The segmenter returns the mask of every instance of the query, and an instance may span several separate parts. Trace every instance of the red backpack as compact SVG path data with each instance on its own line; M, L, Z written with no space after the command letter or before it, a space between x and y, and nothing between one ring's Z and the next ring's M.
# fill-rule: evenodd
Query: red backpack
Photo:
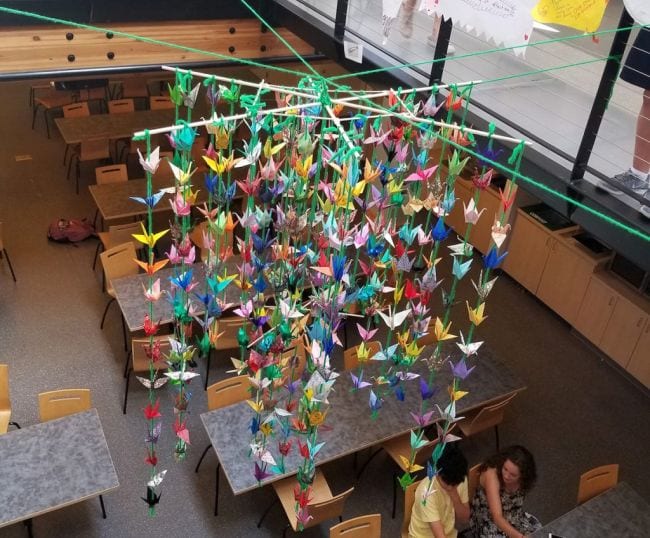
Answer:
M82 241L92 236L95 236L95 230L92 224L85 218L81 219L57 219L50 224L48 231L48 239L57 242L71 243Z

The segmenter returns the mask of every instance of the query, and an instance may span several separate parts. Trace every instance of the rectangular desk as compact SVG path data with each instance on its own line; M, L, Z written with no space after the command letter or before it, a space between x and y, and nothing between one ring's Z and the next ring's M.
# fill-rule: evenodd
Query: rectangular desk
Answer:
M93 114L89 116L69 118L56 118L55 122L66 144L71 145L80 143L86 140L102 138L108 139L131 138L136 131L158 128L174 124L175 113L173 109L165 110L152 110L136 111L132 113L118 114Z
M534 538L547 538L551 532L565 538L603 537L647 538L650 534L650 505L627 484L624 482L578 506L531 535Z
M392 394L387 397L376 419L371 418L368 402L370 389L352 391L352 383L348 372L342 372L329 396L330 406L325 424L333 429L319 432L319 440L326 443L316 457L318 466L406 433L416 426L409 412L418 409L421 402L418 379L405 382L406 396L404 403L399 401ZM245 401L230 406L202 414L201 418L225 475L234 494L238 495L256 488L258 484L253 474L253 461L249 456L251 436L249 427L253 412ZM470 393L456 402L458 416L469 410L482 406L525 389L523 381L498 362L483 345L476 370L462 384L462 389ZM448 403L449 397L446 388L452 378L450 369L447 365L437 374L435 384L440 389L431 401L444 408ZM286 474L269 477L263 483L269 483L295 474L301 461L295 442L290 454L285 460ZM380 366L376 361L368 366L364 375L366 379L378 374ZM277 441L273 441L270 448L274 457L278 460ZM422 374L426 368L422 362L418 362L415 371Z
M116 219L134 217L147 214L147 206L130 198L131 196L145 198L147 191L147 183L145 178L133 179L123 182L95 185L89 185L89 191L104 221L108 221ZM174 178L153 178L153 194L164 188L174 187ZM166 193L153 209L154 213L172 210L169 202L173 197ZM195 205L200 205L207 201L207 193L206 189L199 188ZM168 166L165 162L160 166Z
M96 408L0 435L0 528L25 520L104 494L117 488L119 483Z
M124 317L127 327L131 333L142 329L144 317L148 312L148 304L145 300L142 287L148 285L148 276L145 272L137 275L116 279L112 281L116 299ZM193 277L198 284L191 295L191 300L196 309L197 314L204 312L204 305L195 298L194 293L205 293L205 267L203 263L196 263L191 266L193 273ZM172 306L169 301L163 298L154 304L154 322L170 323L173 318ZM169 279L176 270L172 267L167 267L155 273L154 278L160 278L161 290L168 291L172 288ZM240 298L240 289L233 283L226 290L226 302L238 303ZM236 264L241 262L239 257L233 256L226 264L229 275L237 272Z

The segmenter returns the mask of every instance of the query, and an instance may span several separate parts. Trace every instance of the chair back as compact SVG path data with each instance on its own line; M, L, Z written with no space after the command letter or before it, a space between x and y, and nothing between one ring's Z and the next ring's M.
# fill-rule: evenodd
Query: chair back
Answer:
M135 111L134 99L130 98L123 98L125 99L112 100L108 101L108 110L109 114L118 114L131 113Z
M417 449L414 460L415 465L419 465L426 466L426 462L430 460L433 452L435 448L438 443L438 439L439 438L435 437L424 445Z
M168 160L172 161L174 155L173 152L163 151L159 151L160 162L155 174L153 174L153 178L161 180L165 180L168 179L173 180L174 177L172 170L168 164ZM171 181L170 186L174 183Z
M503 420L505 408L516 395L515 393L496 403L483 407L467 426L464 427L463 432L469 436L495 426L498 426Z
M407 487L405 491L404 504L404 512L402 524L401 533L402 538L408 537L408 533L411 517L413 506L415 502L415 495L418 485L425 479L421 479L413 483Z
M91 394L89 389L64 389L40 393L38 396L39 412L39 418L42 423L51 420L90 409L92 407L91 398Z
M619 464L610 464L594 468L581 475L579 485L577 503L581 504L598 495L614 487L618 482Z
M135 247L132 241L120 244L101 253L100 257L104 271L106 281L110 287L111 280L131 275L135 275L139 272L139 268L135 261L137 257Z
M110 151L109 140L104 138L92 139L82 140L80 146L80 153L79 157L80 161L85 162L94 160L109 159L111 158Z
M355 347L344 350L344 370L350 370L355 369L359 364L358 354L358 350L359 346L355 346ZM381 350L381 343L378 341L371 341L364 344L369 351L369 357L371 357L375 354Z
M149 89L146 80L139 78L125 78L122 82L120 95L124 98L149 98Z
M104 246L107 249L117 245L123 244L131 241L134 245L136 251L144 247L143 245L133 237L133 234L138 234L142 233L142 221L138 221L134 223L130 223L114 225L109 226L109 230L107 234L108 240ZM100 238L102 238L103 232L100 232ZM103 238L101 242L105 242Z
M7 411L11 409L10 400L9 383L9 379L8 364L0 364L0 411Z
M250 383L248 376L242 375L217 382L211 385L207 388L208 408L210 411L234 404L248 399L250 395Z
M149 372L149 366L150 360L147 354L147 349L150 344L150 339L148 338L132 338L132 368L135 373ZM167 366L164 360L169 354L171 346L168 335L161 335L153 337L153 343L160 343L161 359L155 367L159 370L166 370Z
M480 473L480 468L483 463L480 463L471 467L468 472L468 495L470 507L476 491L479 485L481 472Z
M361 516L348 520L342 522L330 528L330 538L381 538L381 514L373 514Z
M88 104L86 101L82 101L66 105L62 107L63 114L64 118L85 117L90 116L90 112Z
M124 182L128 181L127 167L123 164L114 164L95 168L96 183L99 185L102 184L106 184Z
M150 109L153 110L174 109L175 105L168 96L150 96L149 101Z
M354 486L346 491L322 502L312 503L308 505L308 511L312 518L305 526L305 528L311 527L319 524L322 522L341 517L345 506L345 503L354 490Z

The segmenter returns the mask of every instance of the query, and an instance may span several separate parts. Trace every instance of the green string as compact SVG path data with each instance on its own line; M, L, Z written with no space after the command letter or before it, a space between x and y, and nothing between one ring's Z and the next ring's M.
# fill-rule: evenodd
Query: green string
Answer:
M451 57L447 57L392 66L364 71L333 76L328 78L327 81L342 80L348 78L365 76L366 75L387 72L397 69L401 69L426 65L432 65L439 62L456 61L467 58L471 58L484 55L518 49L568 41L593 36L647 27L643 25L633 25L626 27L603 30L588 34L581 34L540 41L533 43L517 45L507 47L495 48L464 54L457 54Z
M251 60L236 58L215 52L182 45L137 35L127 32L94 26L26 11L0 6L0 12L16 15L20 15L51 23L104 33L108 33L142 42L213 57L228 61L232 61L246 65L283 72L301 77L308 75L308 73L293 70L273 65L261 63Z

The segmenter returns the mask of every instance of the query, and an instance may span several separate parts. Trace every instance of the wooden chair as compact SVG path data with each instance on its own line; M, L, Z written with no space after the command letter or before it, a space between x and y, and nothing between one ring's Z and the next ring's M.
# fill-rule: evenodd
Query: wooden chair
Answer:
M373 514L358 517L344 521L330 528L330 538L381 538L381 514Z
M242 375L217 382L207 388L208 406L209 411L229 406L248 399L250 395L250 382L247 375ZM214 515L218 516L218 508L219 492L220 462L217 462L216 477L215 502ZM199 460L195 469L195 473L197 473L202 462L208 451L212 446L210 443L204 450Z
M480 463L471 467L468 472L468 496L470 507L476 491L480 483L480 476L481 474L480 469L483 463Z
M239 343L237 337L239 329L243 326L246 320L240 317L229 317L225 318L219 318L217 321L218 333L223 333L217 340L214 350L215 352L225 350L239 349ZM208 390L208 382L210 369L211 357L213 349L211 347L206 359L206 371L205 376L204 389Z
M0 259L5 258L8 265L14 282L16 282L16 277L7 251L4 245L3 236L3 224L0 220Z
M112 164L106 166L96 167L95 172L96 184L101 185L128 181L128 174L126 165L118 164ZM93 226L95 226L97 218L99 214L99 209L96 209L93 221ZM103 227L103 218L100 225Z
M88 410L92 407L91 397L91 393L90 389L62 389L38 394L39 418L40 422L44 422ZM106 513L102 495L99 496L103 519L106 519Z
M120 89L118 93L121 99L143 99L148 102L148 99L150 95L149 88L146 80L139 78L125 78L121 83Z
M100 328L103 329L104 324L107 313L110 306L115 300L115 294L112 284L112 280L123 277L138 274L139 270L139 266L135 263L136 255L135 247L132 241L129 241L106 250L100 254L106 286L106 292L111 297L107 304L102 317ZM125 350L127 350L126 329L123 316L121 316Z
M467 437L486 430L493 427L495 432L496 447L497 453L499 450L499 438L498 425L503 421L504 413L506 407L516 395L516 392L495 403L485 406L476 412L467 413L464 419L461 420L456 424L466 438Z
M62 107L62 110L64 118L86 117L90 116L90 112L87 100L82 102L78 102L69 104ZM64 167L67 162L68 154L70 150L70 145L66 144L64 155L63 163ZM78 148L78 144L74 146Z
M352 370L358 367L359 363L358 354L358 350L359 346L355 346L355 347L344 350L344 370ZM371 357L375 354L381 350L381 343L378 341L371 341L366 343L366 347L369 351L369 357Z
M334 496L322 472L316 469L311 491L311 501L306 509L312 518L304 525L305 529L318 525L323 522L336 518L341 522L345 503L354 490L354 486L338 495ZM271 484L276 493L277 498L264 512L257 525L259 529L264 519L275 503L279 500L289 521L283 532L283 538L288 529L298 530L298 524L295 507L294 489L296 484L295 478L291 477Z
M147 336L146 338L132 338L131 343L131 350L126 355L124 376L125 378L125 390L123 404L123 414L126 414L127 404L131 373L140 374L146 374L147 379L149 375L149 368L150 360L147 354L147 348L150 344L150 340ZM167 369L164 359L169 353L171 346L168 335L158 335L153 338L154 343L158 342L160 346L161 356L161 360L155 370L160 371Z
M109 226L108 232L97 232L99 240L96 250L92 268L95 270L97 260L100 252L108 250L118 245L132 241L136 250L136 253L142 249L143 245L133 238L133 234L140 234L142 231L142 220L136 222Z
M168 96L149 96L149 109L154 110L175 109L175 105Z
M597 467L588 471L581 475L578 490L577 503L581 504L598 495L616 486L618 482L619 464L610 464Z
M6 433L10 425L14 426L20 429L20 426L17 422L11 421L11 414L12 410L11 406L9 384L9 378L8 365L4 364L0 364L0 435Z
M52 89L35 98L34 96L34 104L32 114L32 131L34 128L38 111L42 110L48 138L50 138L50 124L52 111L59 109L64 106L74 102L78 97L76 93L71 91L60 91Z
M407 487L405 491L404 504L404 510L402 526L401 531L401 538L408 538L409 534L409 528L413 506L415 502L415 496L416 490L422 480L418 480L412 484Z
M79 146L78 151L73 151L71 155L68 170L68 179L70 173L73 159L76 165L75 167L76 185L76 193L79 194L80 166L82 162L101 161L112 161L110 150L109 140L105 138L83 140Z
M131 113L135 111L135 106L133 98L123 98L121 99L116 99L108 101L108 114L120 114Z
M45 422L90 409L92 406L90 389L62 389L38 394L39 416L40 422Z

